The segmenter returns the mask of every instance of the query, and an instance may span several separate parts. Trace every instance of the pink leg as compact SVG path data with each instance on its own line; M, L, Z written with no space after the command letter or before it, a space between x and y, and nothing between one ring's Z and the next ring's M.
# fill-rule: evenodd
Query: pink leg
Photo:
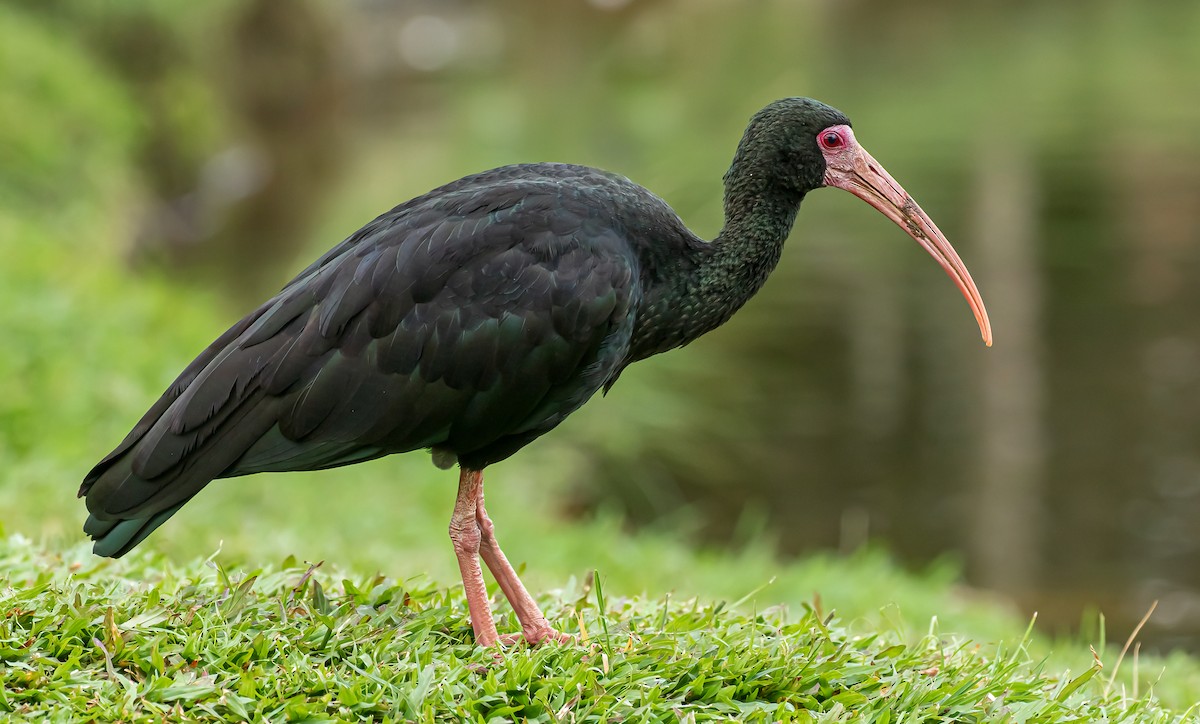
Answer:
M477 520L477 502L482 492L482 475L477 471L462 470L460 477L458 493L449 529L450 535L458 562L468 603L471 622L477 644L486 647L495 645L500 641L492 615L478 557L480 552L481 533Z
M477 477L475 519L480 533L479 550L481 556L511 605L522 627L523 636L530 645L536 645L545 640L570 641L574 637L559 632L552 628L527 590L501 549L495 537L494 526L485 509L481 472L474 472ZM510 636L502 639L505 643L511 643ZM469 471L463 471L463 476L468 475Z

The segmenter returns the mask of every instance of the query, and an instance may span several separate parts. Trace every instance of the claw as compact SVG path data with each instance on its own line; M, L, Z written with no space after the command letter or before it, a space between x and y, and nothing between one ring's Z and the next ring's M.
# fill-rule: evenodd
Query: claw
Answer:
M529 633L511 634L503 634L499 636L499 644L506 646L512 646L523 641L531 647L537 646L548 641L564 644L575 643L578 638L574 635L561 632L549 627Z

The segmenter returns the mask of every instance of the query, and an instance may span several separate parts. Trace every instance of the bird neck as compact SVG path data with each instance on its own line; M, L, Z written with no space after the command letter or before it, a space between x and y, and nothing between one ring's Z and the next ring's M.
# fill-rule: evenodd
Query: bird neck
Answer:
M763 177L754 175L743 181L732 172L726 177L725 223L696 270L693 291L726 312L719 324L751 298L762 286L779 261L784 243L791 232L803 195L789 192L772 185Z
M781 191L766 178L744 171L740 174L736 165L726 177L725 223L717 237L710 243L695 240L669 261L661 260L661 266L670 270L648 295L641 321L634 333L630 359L639 359L686 344L725 322L760 289L779 261L784 243L792 228L803 194Z

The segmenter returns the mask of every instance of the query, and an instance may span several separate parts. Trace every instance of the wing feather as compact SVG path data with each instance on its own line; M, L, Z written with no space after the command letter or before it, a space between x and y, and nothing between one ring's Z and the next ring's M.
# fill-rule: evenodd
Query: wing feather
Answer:
M413 449L435 447L455 453L463 463L481 466L503 458L559 422L605 384L618 369L628 347L639 294L636 258L617 227L584 223L579 214L604 213L595 206L564 204L558 185L541 183L525 189L474 188L463 181L383 215L307 268L271 300L229 330L191 364L120 445L91 472L83 483L98 550L125 552L212 479L268 470L320 469Z

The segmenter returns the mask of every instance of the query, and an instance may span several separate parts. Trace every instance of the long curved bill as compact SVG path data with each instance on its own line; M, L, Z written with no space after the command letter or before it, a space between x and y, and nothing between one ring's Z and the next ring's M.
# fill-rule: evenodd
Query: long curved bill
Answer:
M982 298L966 267L949 242L929 217L880 164L855 141L849 127L842 126L837 129L844 132L847 143L843 148L825 151L827 167L825 178L826 185L844 189L867 202L902 228L930 254L934 257L952 279L969 304L977 322L985 345L992 346L992 336L990 323Z

